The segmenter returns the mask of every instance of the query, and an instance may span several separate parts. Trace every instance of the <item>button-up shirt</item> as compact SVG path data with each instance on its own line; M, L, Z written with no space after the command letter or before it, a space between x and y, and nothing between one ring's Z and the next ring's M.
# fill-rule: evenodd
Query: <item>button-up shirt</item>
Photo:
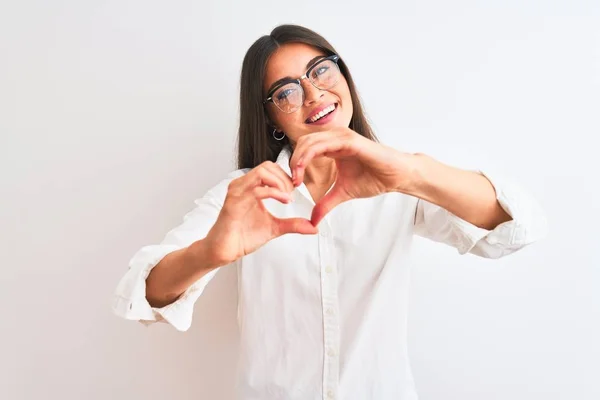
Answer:
M238 322L241 340L237 385L238 398L246 400L324 400L340 399L415 400L417 396L410 367L407 345L407 323L409 284L409 251L415 234L452 246L461 254L469 253L488 258L498 258L514 252L544 236L547 230L544 216L536 202L520 188L502 178L480 171L495 187L498 203L513 218L490 231L479 228L430 202L400 193L390 193L371 198L351 200L334 208L319 224L319 233L315 235L288 234L275 239L224 268L236 268L238 275ZM161 243L143 247L132 258L128 269L118 286L114 299L114 311L118 316L148 324L163 320L182 332L190 328L194 304L217 271L213 270L192 285L174 302L162 308L152 308L146 298L146 279L153 267L167 254L204 238L216 220L223 205L229 182L250 170L236 170L195 202L196 207L184 217L183 223L170 231ZM275 217L310 217L314 202L306 187L302 185L293 190L293 203L283 204L271 199L263 200L266 207ZM290 176L290 150L287 146L279 155L276 163Z

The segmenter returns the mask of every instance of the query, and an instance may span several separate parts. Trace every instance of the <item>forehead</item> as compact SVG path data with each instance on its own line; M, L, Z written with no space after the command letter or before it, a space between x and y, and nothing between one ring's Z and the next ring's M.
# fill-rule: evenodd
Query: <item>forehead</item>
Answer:
M317 56L325 56L325 53L311 46L301 43L289 43L283 45L272 54L268 61L263 84L264 91L268 89L271 85L278 80L287 77L297 78L303 75L306 71L307 63Z

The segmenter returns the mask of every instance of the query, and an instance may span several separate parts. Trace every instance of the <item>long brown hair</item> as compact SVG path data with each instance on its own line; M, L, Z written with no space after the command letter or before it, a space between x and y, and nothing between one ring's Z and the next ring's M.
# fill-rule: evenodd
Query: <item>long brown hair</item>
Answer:
M274 128L270 123L263 105L263 82L269 57L282 45L286 43L304 43L322 51L327 55L339 54L327 40L312 30L296 25L281 25L272 30L270 35L263 36L254 42L245 55L242 66L240 90L240 122L238 134L238 168L253 168L265 161L275 161L279 153L285 145L289 143L287 137L280 141L274 139L272 133ZM353 114L349 127L358 133L372 140L378 141L365 116L354 82L343 58L341 58L338 64L348 84L353 104Z

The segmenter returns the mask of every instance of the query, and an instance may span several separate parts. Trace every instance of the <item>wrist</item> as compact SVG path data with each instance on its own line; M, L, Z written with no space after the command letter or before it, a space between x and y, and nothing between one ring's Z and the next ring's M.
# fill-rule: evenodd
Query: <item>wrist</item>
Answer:
M422 198L429 184L428 178L428 170L433 159L430 157L422 153L403 153L402 168L401 167L403 177L400 181L400 184L396 187L396 191L406 194Z
M190 265L192 265L202 271L207 272L222 266L228 264L230 261L216 251L218 247L212 244L209 238L207 237L197 241L188 246L186 253L186 257Z

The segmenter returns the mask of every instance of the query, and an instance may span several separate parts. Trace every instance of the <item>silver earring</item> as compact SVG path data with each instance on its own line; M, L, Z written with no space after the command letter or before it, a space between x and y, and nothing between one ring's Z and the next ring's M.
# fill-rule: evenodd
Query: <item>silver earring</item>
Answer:
M285 134L284 132L280 132L282 133L282 136L276 136L277 130L278 129L274 129L272 134L275 140L276 140L280 141L284 139L286 135Z

